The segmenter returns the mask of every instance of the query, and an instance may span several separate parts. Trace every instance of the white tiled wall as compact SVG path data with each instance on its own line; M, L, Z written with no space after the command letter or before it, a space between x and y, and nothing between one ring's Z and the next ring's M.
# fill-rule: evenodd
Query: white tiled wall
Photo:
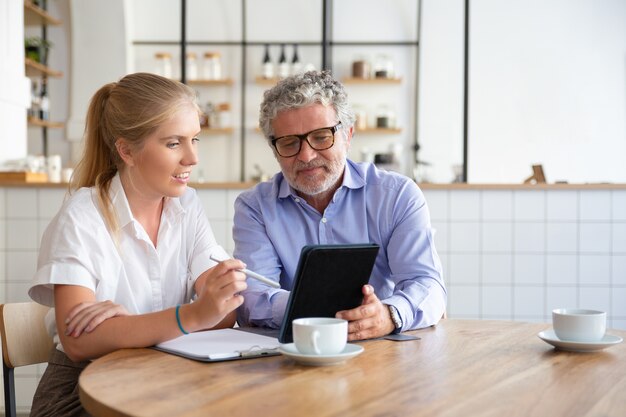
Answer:
M608 312L608 327L626 329L626 189L606 190L575 189L569 190L532 190L476 189L466 190L425 189L424 193L429 204L433 226L437 230L435 240L444 266L445 278L449 291L448 315L453 318L506 319L533 321L551 321L551 309L559 307L580 307L600 309Z
M626 190L492 190L424 189L436 231L435 240L441 257L449 293L448 315L452 318L504 319L549 322L552 308L567 306L595 308L608 311L609 327L626 329ZM0 188L0 303L28 301L26 292L35 269L39 242L44 229L61 205L65 194L65 189L33 188ZM203 190L198 192L217 239L230 253L235 247L231 236L234 200L241 190ZM19 411L28 411L36 385L46 365L40 365L16 370L16 384Z

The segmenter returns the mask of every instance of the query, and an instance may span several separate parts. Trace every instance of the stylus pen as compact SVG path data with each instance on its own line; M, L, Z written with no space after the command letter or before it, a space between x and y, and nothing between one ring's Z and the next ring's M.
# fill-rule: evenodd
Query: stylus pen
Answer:
M280 284L270 279L250 270L244 268L237 271L239 271L250 277L258 280L274 288L280 288ZM217 262L219 263L223 261L214 257L211 254L210 258L212 261Z

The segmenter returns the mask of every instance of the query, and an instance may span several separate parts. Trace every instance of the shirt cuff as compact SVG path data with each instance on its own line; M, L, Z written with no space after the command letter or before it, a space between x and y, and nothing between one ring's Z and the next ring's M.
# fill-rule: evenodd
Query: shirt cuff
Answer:
M393 296L389 298L381 301L383 304L390 305L396 308L397 312L402 323L402 326L398 329L397 327L391 334L396 334L409 329L412 323L413 314L411 314L412 308L409 302L404 298L400 296Z
M271 298L272 320L272 324L276 326L276 328L280 328L284 317L287 304L289 298L290 292L286 291L277 291Z

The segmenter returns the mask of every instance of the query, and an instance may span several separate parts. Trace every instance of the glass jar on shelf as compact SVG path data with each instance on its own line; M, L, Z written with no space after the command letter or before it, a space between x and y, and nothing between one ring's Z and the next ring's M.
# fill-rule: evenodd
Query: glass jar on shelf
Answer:
M355 121L354 126L357 131L361 131L366 130L368 126L367 119L367 113L365 109L362 105L356 104L352 106L355 114Z
M216 116L217 128L226 129L232 126L232 121L230 105L229 103L219 103L217 106L217 114Z
M396 128L396 118L395 114L388 105L383 104L378 106L376 114L376 127L383 129L392 129Z
M374 78L389 79L394 78L395 74L394 73L394 67L393 62L388 55L383 54L379 54L376 58L374 66Z
M156 52L155 55L155 60L156 62L154 72L158 75L168 78L172 78L172 67L171 54L166 52Z
M352 77L359 79L370 79L370 64L368 60L363 56L357 56L352 63Z
M186 76L188 80L197 80L198 78L197 53L193 52L186 52Z
M222 79L222 75L221 56L219 52L207 52L204 54L203 75L204 79L211 80L218 80Z

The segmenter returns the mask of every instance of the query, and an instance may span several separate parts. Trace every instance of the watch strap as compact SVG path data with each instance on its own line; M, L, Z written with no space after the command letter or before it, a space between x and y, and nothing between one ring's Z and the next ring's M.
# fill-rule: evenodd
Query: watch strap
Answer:
M395 329L394 333L398 333L401 329L403 323L397 308L394 306L389 304L388 306L391 318L393 323L395 327Z

